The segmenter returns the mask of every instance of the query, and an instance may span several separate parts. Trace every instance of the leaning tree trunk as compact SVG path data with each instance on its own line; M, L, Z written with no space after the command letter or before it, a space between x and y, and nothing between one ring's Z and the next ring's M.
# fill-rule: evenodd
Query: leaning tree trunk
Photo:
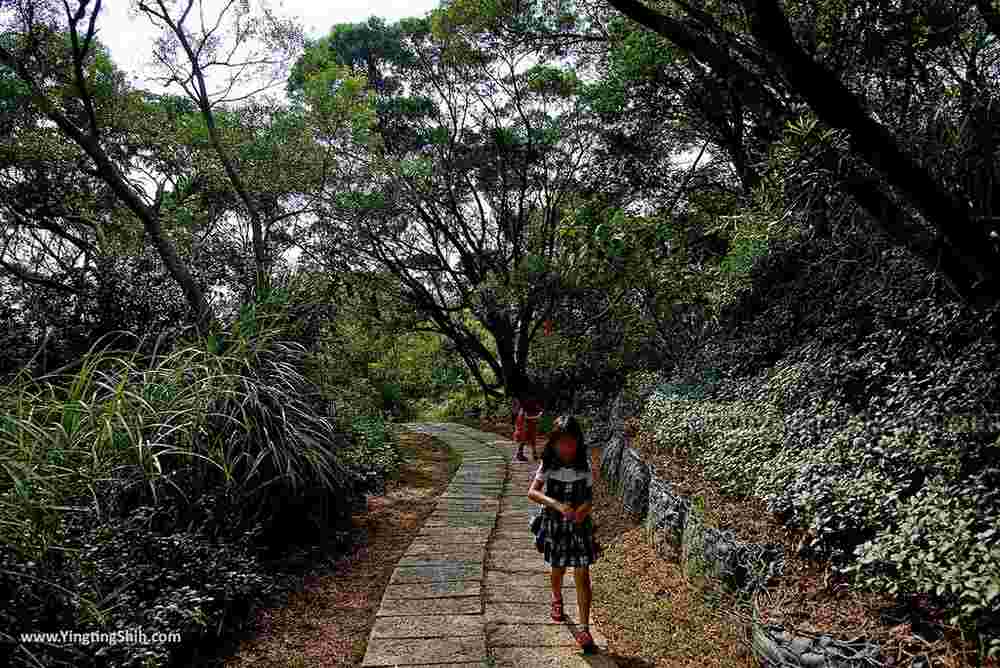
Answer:
M997 299L997 256L993 253L986 229L971 218L968 207L906 153L885 127L873 119L857 97L831 72L808 55L796 41L784 13L775 0L743 0L750 15L752 33L775 57L776 64L798 94L802 95L821 121L830 126L847 131L852 152L881 174L893 186L899 190L936 230L941 271L959 294L974 306L993 306Z

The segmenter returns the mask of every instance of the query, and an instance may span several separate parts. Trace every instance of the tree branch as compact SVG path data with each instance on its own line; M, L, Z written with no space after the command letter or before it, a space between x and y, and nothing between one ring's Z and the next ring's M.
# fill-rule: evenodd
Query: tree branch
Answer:
M750 13L752 33L776 58L784 76L806 100L820 119L829 126L847 130L852 151L885 176L886 180L905 194L936 229L942 240L969 268L952 279L959 281L962 296L975 302L984 297L985 304L995 300L997 287L996 258L991 252L985 230L971 219L968 208L959 198L946 191L930 173L905 154L891 134L864 109L860 101L836 76L810 57L796 42L786 17L775 0L742 0Z
M976 5L981 16L990 32L996 37L1000 39L1000 11L994 6L994 0L976 0Z

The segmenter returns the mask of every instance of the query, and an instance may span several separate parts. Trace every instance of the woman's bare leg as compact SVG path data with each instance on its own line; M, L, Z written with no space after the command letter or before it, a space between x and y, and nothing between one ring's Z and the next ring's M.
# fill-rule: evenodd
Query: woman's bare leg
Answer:
M554 600L562 600L562 585L564 576L566 569L553 567L551 570L550 577L551 582L552 594Z
M589 628L590 612L592 593L592 588L589 567L578 567L574 569L574 576L577 594L579 614L580 616L578 622L582 627Z

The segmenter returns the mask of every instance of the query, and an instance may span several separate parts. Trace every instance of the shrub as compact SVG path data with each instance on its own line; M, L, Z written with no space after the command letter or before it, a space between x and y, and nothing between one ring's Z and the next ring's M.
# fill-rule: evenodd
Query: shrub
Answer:
M951 611L952 617L986 635L998 635L997 557L1000 538L994 531L1000 517L998 483L1000 423L1000 346L991 337L998 315L976 313L942 299L935 283L926 281L911 257L854 232L836 240L778 242L753 265L753 289L745 291L721 317L724 329L689 354L657 388L643 415L643 427L660 448L684 451L727 491L760 497L788 524L810 530L809 550L853 575L859 584L904 595L927 594ZM723 370L712 379L704 376L709 369Z
M256 560L258 551L283 552L302 542L342 549L361 477L341 455L351 442L323 413L319 390L302 375L303 347L244 317L239 326L250 338L230 333L188 343L152 361L134 353L93 352L82 359L76 372L67 377L23 378L0 389L0 506L4 546L0 558L0 591L6 594L0 615L6 630L153 628L187 630L183 651L239 623L272 585ZM120 646L107 652L123 665L164 665L166 648L150 648L147 656ZM88 665L67 649L42 648L38 651L65 665ZM368 425L365 443L387 437Z
M110 518L83 526L69 545L79 556L67 561L20 562L8 552L1 561L0 586L10 594L9 605L0 610L0 624L14 636L21 632L56 632L69 627L82 633L140 629L151 636L155 632L179 632L183 643L63 645L30 644L21 647L12 659L30 666L28 652L45 666L165 666L185 663L185 657L199 648L210 645L220 634L243 627L254 606L270 599L276 582L264 572L254 553L251 536L221 543L195 531L155 532L159 510L148 506L134 509L125 518Z
M857 575L860 583L894 593L930 593L953 608L951 623L965 622L992 633L992 653L1000 655L1000 517L1000 468L980 471L964 484L956 484L942 476L934 477L918 492L899 505L897 524L883 529L856 549L857 560L845 570Z
M427 419L435 421L444 421L452 418L461 417L468 411L475 411L480 413L491 410L491 406L489 402L483 400L482 395L470 387L460 389L449 392L444 398L444 402L434 402L425 413Z
M655 442L676 452L684 452L703 467L708 477L717 481L723 489L731 493L750 494L758 478L781 445L784 429L780 415L759 404L750 402L722 402L678 397L675 387L692 388L684 383L661 385L647 405L643 417L643 430L653 436ZM700 396L704 390L684 389L688 395Z
M400 463L398 440L391 424L380 416L363 416L355 418L352 423L353 445L342 452L342 459L347 465L359 471L365 480L365 489L372 491L380 490L386 478L397 475Z
M345 432L349 431L353 422L357 418L381 413L381 403L380 394L369 380L365 378L356 378L349 385L325 387L324 396L332 408L331 412L339 430Z
M385 382L381 384L380 392L382 403L382 409L391 412L400 412L402 407L402 392L399 383Z

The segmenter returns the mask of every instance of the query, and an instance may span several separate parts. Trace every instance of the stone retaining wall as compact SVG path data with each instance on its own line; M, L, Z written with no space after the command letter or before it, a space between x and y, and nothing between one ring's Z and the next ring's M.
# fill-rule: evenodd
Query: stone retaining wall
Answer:
M781 545L744 543L730 531L704 526L699 509L699 500L686 497L676 492L668 481L653 474L638 452L631 447L624 432L625 405L619 396L604 414L597 415L589 438L592 447L601 448L600 475L621 498L626 509L645 524L647 535L661 557L670 558L680 552L683 566L722 581L730 590L750 597L753 620L750 624L753 651L765 668L806 667L847 668L883 666L878 646L861 639L842 641L825 635L809 637L777 625L761 622L759 597L766 592L766 585L782 574L784 566L784 551Z

